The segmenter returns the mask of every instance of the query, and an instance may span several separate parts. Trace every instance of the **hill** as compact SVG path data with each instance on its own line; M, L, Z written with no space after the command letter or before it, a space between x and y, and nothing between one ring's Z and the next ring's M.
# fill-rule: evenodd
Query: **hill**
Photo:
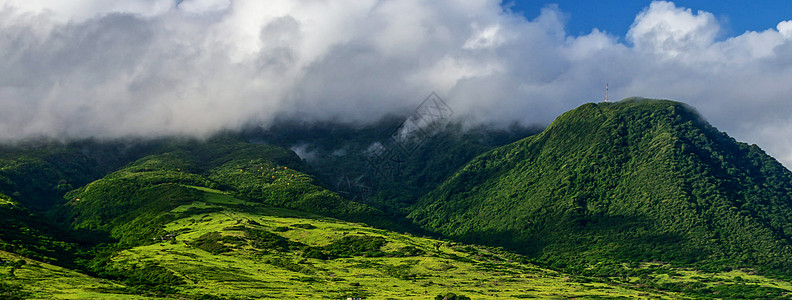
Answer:
M162 151L176 142L163 139L142 140L136 139L105 141L86 140L67 142L48 140L38 140L12 145L0 144L0 192L12 197L18 202L28 208L37 211L45 211L61 200L64 193L97 179L143 156Z
M255 128L242 132L239 136L248 142L269 144L291 149L300 155L310 166L310 172L326 187L349 199L368 204L385 212L394 218L403 218L406 214L406 209L417 201L420 197L433 189L461 167L478 155L499 146L505 145L541 131L538 126L528 127L515 123L506 128L482 125L471 127L459 122L440 119L431 124L431 128L414 132L408 141L398 140L399 133L410 129L409 117L390 116L376 123L363 126L331 122L307 123L295 121L283 121L267 129Z
M0 193L0 251L6 251L23 255L29 258L52 263L59 263L70 266L75 257L76 245L62 240L68 235L65 231L52 226L39 216L32 213L26 208L8 196Z
M7 299L84 297L91 298L141 299L156 298L223 299L274 298L336 298L355 297L404 299L427 298L454 293L481 298L504 297L556 297L562 295L598 297L636 296L673 297L674 292L591 281L530 265L520 256L497 249L423 238L326 217L332 215L391 226L376 209L348 201L314 184L313 178L299 171L306 166L293 152L276 147L226 141L222 143L200 143L187 145L170 152L146 156L102 178L67 193L62 203L48 214L69 229L75 243L60 242L47 232L30 230L37 227L50 228L48 223L36 224L40 217L28 212L10 197L3 196L0 211L13 218L5 219L0 242L10 245L7 252L0 252L0 296ZM780 293L787 290L785 283L761 278L752 288ZM31 241L28 248L47 250L43 254L72 253L70 259L58 260L19 248L19 241ZM730 283L733 276L722 274Z
M105 234L125 244L133 245L155 233L141 230L157 230L157 224L174 218L167 213L172 208L195 201L199 196L194 187L218 189L252 204L264 204L268 206L288 208L356 221L364 221L381 226L393 228L399 227L383 216L382 212L362 204L346 200L318 185L313 177L302 172L307 167L301 159L291 151L278 147L227 141L222 142L192 143L184 145L173 151L144 157L100 179L65 194L64 203L49 213L58 222L89 235Z
M756 146L739 143L710 125L691 108L681 103L661 100L628 99L617 103L586 104L559 117L542 133L490 151L477 157L416 204L408 217L425 229L466 241L505 246L529 255L551 266L584 273L608 272L621 263L660 261L712 269L754 267L764 272L790 275L792 268L792 173Z
M160 212L172 216L167 221L154 217L151 225L161 231L151 231L134 246L96 248L96 258L84 263L92 272L64 268L0 250L0 297L7 299L64 299L87 298L138 299L282 299L306 298L315 299L343 299L349 297L362 297L366 299L440 299L449 294L463 295L472 299L521 298L637 298L670 299L684 297L711 298L717 295L724 297L782 297L792 292L792 284L740 271L708 273L673 268L667 265L645 264L627 268L623 278L591 278L567 274L532 265L525 257L496 248L465 244L399 233L294 210L273 207L240 199L220 190L194 186L182 186L189 200ZM119 235L127 242L130 235Z
M337 150L364 151L377 138L367 138L344 145L334 138L316 142L319 161L305 160L292 151L234 134L219 135L208 140L168 139L140 142L87 142L0 148L0 272L0 299L57 298L174 299L323 298L335 299L349 297L408 299L441 297L453 292L477 299L502 298L679 298L748 297L781 298L792 295L792 284L781 279L755 274L755 269L700 268L635 258L640 254L604 251L595 240L586 251L549 239L544 248L517 249L527 256L496 248L426 237L398 213L424 190L430 190L469 158L494 146L483 138L487 131L463 133L459 126L447 132L439 132L403 160L405 180L384 176L375 179L376 195L367 201L354 201L328 188L335 187L320 178L360 167L343 165L354 160L354 155L333 155ZM585 228L624 229L621 239L646 237L645 230L632 237L637 222L624 218L597 218L578 209L556 222L579 242L603 237L585 233ZM478 243L514 247L521 240L492 230L478 235L448 235L456 239L470 238ZM283 138L284 145L301 139L297 133L294 138ZM322 154L337 157L322 163ZM658 240L647 240L643 246L662 243ZM441 188L458 179L458 173ZM584 184L565 188L583 189ZM500 137L511 140L515 134Z

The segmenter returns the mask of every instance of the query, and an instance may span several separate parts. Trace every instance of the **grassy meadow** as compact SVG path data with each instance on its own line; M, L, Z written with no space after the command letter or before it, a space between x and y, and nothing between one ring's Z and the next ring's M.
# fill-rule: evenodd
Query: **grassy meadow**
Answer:
M266 207L245 202L216 190L194 187L203 193L202 200L176 207L171 212L181 217L165 225L165 234L149 244L125 250L113 256L108 268L121 272L133 270L156 270L170 274L179 282L166 289L136 290L108 280L93 278L77 272L30 260L16 268L7 263L0 270L3 275L3 287L19 289L23 298L58 299L101 298L128 299L157 298L218 299L343 299L360 296L365 299L433 299L437 295L453 293L476 299L556 298L601 299L619 298L642 299L708 298L707 294L687 294L676 292L673 287L694 283L713 292L710 296L715 297L735 286L753 287L752 291L775 297L787 297L792 290L792 284L740 271L711 273L675 268L659 263L646 263L633 268L646 271L640 276L621 278L593 278L568 275L527 263L524 257L495 248L463 244L383 230L363 225L286 209ZM12 262L22 258L2 252L2 260Z

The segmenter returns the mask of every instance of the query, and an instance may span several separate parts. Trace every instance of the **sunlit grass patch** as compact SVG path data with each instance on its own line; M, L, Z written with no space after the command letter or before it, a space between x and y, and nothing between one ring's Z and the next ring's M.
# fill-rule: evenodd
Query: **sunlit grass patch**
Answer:
M102 279L93 278L75 271L22 257L8 252L0 251L0 273L0 280L5 284L21 287L22 292L27 295L26 298L35 299L114 299L144 299L148 297L126 294L124 286ZM20 263L18 267L12 267L8 262L16 262L24 260L24 264ZM0 298L4 298L2 293L0 293Z
M661 298L671 296L664 294L650 293L618 285L576 282L560 273L513 261L492 248L464 245L376 229L361 224L351 223L280 209L257 208L255 212L226 209L222 211L187 216L167 224L164 229L169 232L180 232L176 240L138 247L123 252L115 257L113 263L120 267L144 263L155 263L183 277L188 284L177 287L178 292L188 295L210 294L221 297L284 298L317 298L334 299L352 297L407 299L432 298L436 295L451 292L467 295L476 299L527 297L638 297L645 294ZM364 252L354 253L347 257L310 258L305 256L306 249L326 249L341 240L352 241L359 238L384 240L376 253ZM298 247L287 252L253 247L251 237L245 235L245 230L259 230L270 232L263 237L282 237ZM228 250L215 253L197 248L193 242L202 238L211 238ZM403 257L397 254L403 249L420 250ZM204 208L214 205L193 203L191 207Z

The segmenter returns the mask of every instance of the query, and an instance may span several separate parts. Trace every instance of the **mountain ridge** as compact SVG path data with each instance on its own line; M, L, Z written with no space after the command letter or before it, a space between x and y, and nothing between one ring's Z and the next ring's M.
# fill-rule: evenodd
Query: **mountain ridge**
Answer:
M205 140L167 139L149 142L44 146L0 151L0 258L0 296L15 299L35 297L191 298L201 299L261 297L382 297L412 299L417 297L464 292L475 299L501 297L703 297L788 297L792 291L789 280L790 194L791 173L756 146L739 143L708 124L692 107L674 101L630 99L616 103L589 103L562 115L542 132L500 147L496 144L528 133L518 128L493 139L488 129L463 133L457 123L424 141L423 146L404 162L403 177L370 177L375 196L358 202L333 189L333 176L367 167L356 153L383 138L376 130L339 129L342 137L356 137L352 143L336 136L324 136L314 127L291 127L279 140L276 132L242 134L226 133ZM321 139L302 149L315 154L313 164L286 147L308 144L319 135ZM53 209L30 212L26 205L55 205ZM263 144L256 137L268 137L284 147ZM413 207L414 197L429 187L433 187ZM335 155L338 148L350 151L347 155ZM401 212L411 208L408 220Z
M621 261L644 260L672 261L688 263L725 261L732 264L763 265L777 271L792 265L789 239L792 235L792 204L792 174L758 147L737 142L708 124L696 111L684 104L666 100L627 99L616 103L589 103L561 115L542 133L482 154L418 202L408 217L425 229L464 240L501 245L566 265L567 259L592 265L603 259Z

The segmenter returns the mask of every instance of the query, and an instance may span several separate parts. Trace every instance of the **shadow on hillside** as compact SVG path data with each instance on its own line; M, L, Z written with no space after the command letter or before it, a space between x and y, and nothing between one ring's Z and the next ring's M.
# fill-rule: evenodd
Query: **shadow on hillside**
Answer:
M481 230L456 238L463 242L502 247L537 260L541 264L545 259L550 263L559 260L580 263L595 263L603 261L620 262L641 262L654 261L688 263L700 261L709 255L699 247L695 247L682 233L664 232L657 232L652 221L645 218L626 216L601 216L596 218L576 219L567 219L534 231L517 229L505 230Z

